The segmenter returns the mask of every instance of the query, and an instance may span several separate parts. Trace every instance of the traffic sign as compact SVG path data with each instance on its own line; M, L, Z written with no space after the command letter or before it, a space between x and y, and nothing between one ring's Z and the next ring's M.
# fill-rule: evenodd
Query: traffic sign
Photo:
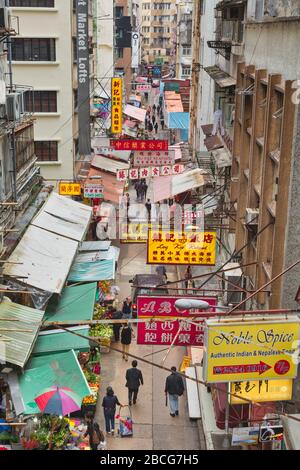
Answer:
M243 380L280 379L293 379L297 374L299 342L299 318L294 316L290 318L274 316L256 316L249 319L236 319L222 318L218 321L211 319L207 320L205 334L204 376L206 381L210 383L227 382L235 382Z

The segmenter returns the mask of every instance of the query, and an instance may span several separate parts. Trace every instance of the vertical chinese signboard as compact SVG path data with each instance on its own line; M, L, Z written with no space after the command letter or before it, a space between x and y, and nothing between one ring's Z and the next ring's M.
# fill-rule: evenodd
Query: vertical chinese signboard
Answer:
M111 134L122 134L122 113L123 91L123 84L121 78L112 78L111 94L112 98L111 119Z
M91 151L90 114L90 81L89 58L89 32L88 23L89 19L88 8L88 0L76 0L77 24L77 59L78 81L78 112L79 134L79 151L80 155L90 155Z
M180 299L180 296L168 296L160 297L140 296L137 301L137 311L139 319L149 319L149 321L138 323L138 344L149 345L171 345L180 327L181 329L174 344L180 346L203 346L204 336L203 324L207 318L215 316L215 309L217 305L217 299L213 297L199 297L198 300L203 300L207 302L211 305L211 309L204 312L195 308L193 311L182 311L178 312L175 307L176 300ZM197 318L197 322L191 323L181 322L180 317L184 320L186 318Z

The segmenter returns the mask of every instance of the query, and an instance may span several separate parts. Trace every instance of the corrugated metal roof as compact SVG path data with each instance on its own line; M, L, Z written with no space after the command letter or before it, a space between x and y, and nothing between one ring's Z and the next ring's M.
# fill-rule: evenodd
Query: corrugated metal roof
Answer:
M191 171L178 175L167 177L159 177L154 179L154 202L158 202L163 200L168 199L177 195L200 187L205 185L207 181L206 176L202 169L196 169Z
M130 105L126 105L124 112L124 114L133 118L139 121L144 122L146 117L146 110L141 108L138 108L134 106Z
M78 242L49 232L40 228L30 225L26 232L18 245L8 260L10 262L22 263L20 264L5 264L3 271L4 276L13 276L18 279L20 276L20 282L28 284L28 286L32 286L44 291L60 294L63 288L71 266L77 252ZM23 279L24 275L28 279Z
M87 321L92 320L95 302L97 286L97 283L87 283L89 284L71 286L67 287L62 291L62 296L58 299L52 299L48 305L45 314L46 323L55 321L60 322L65 321L70 324L77 321Z
M53 330L45 332L39 334L33 351L34 355L48 354L48 353L68 351L74 349L74 351L85 351L89 350L89 340L84 339L64 330ZM89 335L89 328L85 326L81 327L70 327L69 330L71 331L78 332L80 335L87 336Z
M113 246L112 246L106 251L97 251L86 253L82 253L78 255L77 256L75 261L78 262L90 262L97 261L114 259L116 263L118 261L120 253L120 248Z
M108 251L108 250L111 245L111 241L97 241L93 242L83 242L80 247L78 252L100 251Z
M92 208L88 206L55 193L52 193L47 201L35 218L33 220L31 224L38 227L49 231L81 242L85 237L92 215Z
M34 400L39 395L46 389L52 386L67 387L74 391L79 396L81 400L86 396L91 394L91 391L73 349L72 351L54 354L33 357L28 364L25 371L19 378L19 387L23 399L25 410L24 414L39 414L40 410Z
M111 280L115 278L115 262L113 258L109 260L98 261L92 262L75 262L72 267L68 279L69 282L90 282L106 280Z
M118 170L123 169L129 169L130 165L127 163L116 160L100 155L95 155L91 163L91 166L98 169L103 170L104 170L111 173L116 174ZM104 183L105 185L105 180Z
M31 353L44 315L43 311L38 310L20 305L7 301L3 301L0 305L0 319L8 319L8 321L0 320L0 329L21 330L33 330L28 332L9 331L5 332L0 330L0 359L6 362L22 367L25 365Z
M230 167L232 164L232 157L229 151L224 147L225 148L221 148L212 152L212 154L215 160L216 164L217 167L220 168Z
M99 170L100 169L91 168L88 177L92 183L93 177L97 176L102 178L101 182L104 188L104 199L112 203L119 204L119 200L123 195L125 184L125 182L118 182L116 179L116 174L112 174Z

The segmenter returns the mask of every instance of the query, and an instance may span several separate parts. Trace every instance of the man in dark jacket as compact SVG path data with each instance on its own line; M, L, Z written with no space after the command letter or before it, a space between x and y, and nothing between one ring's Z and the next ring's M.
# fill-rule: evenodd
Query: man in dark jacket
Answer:
M133 398L133 404L135 405L137 400L138 392L140 385L144 385L142 373L137 367L138 363L135 359L132 363L132 368L127 370L126 375L126 387L128 388L129 406L133 405L132 404L132 396Z
M172 374L167 377L165 387L165 394L168 395L169 400L170 416L174 417L179 415L179 405L178 401L179 397L183 395L185 389L182 377L177 372L176 367L171 367Z

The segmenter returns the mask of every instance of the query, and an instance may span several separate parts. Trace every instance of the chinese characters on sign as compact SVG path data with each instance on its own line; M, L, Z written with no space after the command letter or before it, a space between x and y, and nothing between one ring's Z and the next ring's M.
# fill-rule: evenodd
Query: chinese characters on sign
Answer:
M246 402L242 400L242 397L255 402L287 401L292 399L292 394L293 380L265 380L242 382L235 382L231 384L231 393L240 396L240 398L230 395L230 404L242 404Z
M175 161L174 152L172 156L168 151L138 151L134 153L134 166L138 167L145 166L156 166L169 165L173 165Z
M297 362L294 356L298 356L299 319L294 317L287 320L277 316L276 320L266 320L261 317L256 317L256 323L245 320L243 323L239 321L224 322L221 318L218 323L208 319L205 334L204 378L208 383L229 382L239 382L243 379L255 380L278 379L293 379L297 374Z
M148 244L148 264L165 264L188 265L216 265L216 232L187 232L184 234L167 231L149 231Z
M171 345L180 327L180 323L178 320L174 321L169 320L164 322L152 321L138 324L138 336L137 343L147 345L153 344L156 345ZM181 330L174 344L180 346L186 346L190 345L195 346L203 346L204 334L203 324L196 325L184 322L181 322Z
M152 85L150 84L138 84L136 87L136 91L142 93L150 93L152 89Z
M119 140L111 140L109 145L116 150L147 151L168 151L169 145L167 140L126 140L121 139Z
M147 178L151 177L168 176L180 174L184 171L184 165L176 165L172 166L161 166L163 167L158 166L143 168L133 168L129 170L117 170L117 181L125 181L128 179L133 180Z
M86 183L84 187L84 197L87 198L103 198L103 186L98 184L92 184Z
M140 317L147 317L151 318L156 317L200 317L206 319L211 316L207 312L214 312L217 305L217 297L205 297L185 296L185 298L189 298L204 301L208 303L212 308L204 312L200 309L193 309L190 311L187 310L183 311L178 311L175 306L176 300L183 298L180 296L164 296L160 297L152 296L138 296L137 301L137 312Z
M112 98L111 121L111 130L112 134L122 134L122 113L123 91L123 84L121 78L113 78L112 81L112 92L111 90Z
M59 195L66 196L80 196L81 194L81 187L80 183L74 183L64 182L60 182L59 185Z

